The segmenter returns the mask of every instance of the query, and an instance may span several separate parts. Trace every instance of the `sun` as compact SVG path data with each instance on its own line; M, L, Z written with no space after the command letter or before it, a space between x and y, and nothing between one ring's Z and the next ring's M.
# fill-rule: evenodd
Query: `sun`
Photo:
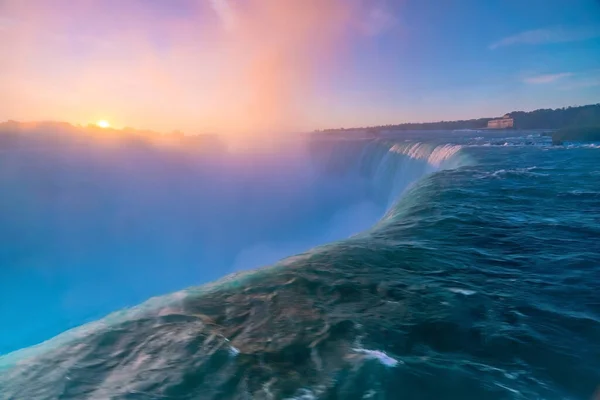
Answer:
M95 124L99 127L105 129L110 127L110 123L108 121L104 120L100 120Z

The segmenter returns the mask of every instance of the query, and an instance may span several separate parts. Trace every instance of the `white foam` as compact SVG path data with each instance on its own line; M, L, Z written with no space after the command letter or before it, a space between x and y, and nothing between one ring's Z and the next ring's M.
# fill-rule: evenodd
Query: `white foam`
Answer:
M389 356L385 353L381 351L377 350L370 350L359 348L355 348L352 350L358 353L363 354L369 359L377 359L379 362L388 367L394 367L403 362L395 359Z
M449 288L448 290L451 292L464 295L466 296L470 296L476 294L477 292L472 290L456 288Z
M440 146L436 147L428 158L428 162L432 165L436 167L440 167L443 163L451 158L463 148L457 145L453 145L447 144L448 145Z
M495 384L499 387L511 392L515 394L520 394L520 392L519 391L506 386L496 382Z
M377 393L376 391L371 389L366 393L363 395L363 399L370 399L374 397Z
M291 398L286 399L288 400L315 400L318 398L317 397L311 390L307 389L299 389L298 394Z
M420 142L407 145L395 144L389 151L406 155L411 158L416 159L425 159L432 167L439 168L443 163L451 158L459 152L462 148L462 146L449 144L433 147L431 144L421 143Z

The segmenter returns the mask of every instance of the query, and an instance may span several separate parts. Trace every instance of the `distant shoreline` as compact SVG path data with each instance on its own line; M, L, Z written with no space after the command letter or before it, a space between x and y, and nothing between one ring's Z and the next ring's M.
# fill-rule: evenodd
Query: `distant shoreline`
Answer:
M467 120L447 121L416 123L407 123L362 127L317 130L316 132L329 133L357 131L375 135L385 133L385 131L448 130L482 130L491 131L507 129L524 130L555 130L569 128L600 126L600 103L590 105L551 109L541 109L529 112L519 111L510 112L506 115L514 119L514 128L504 128L498 129L488 128L488 121L501 117L489 117Z

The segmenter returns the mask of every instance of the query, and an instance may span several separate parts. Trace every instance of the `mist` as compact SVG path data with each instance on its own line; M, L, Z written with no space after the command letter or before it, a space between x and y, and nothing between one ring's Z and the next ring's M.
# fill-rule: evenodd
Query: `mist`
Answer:
M0 340L0 353L33 344L67 329L154 296L205 283L234 272L273 264L282 258L308 250L315 246L357 234L375 224L403 188L429 170L427 160L419 160L395 153L388 156L388 147L362 141L308 141L297 139L277 152L257 154L216 153L200 155L178 149L163 149L141 145L113 146L86 145L54 146L21 146L1 153L0 164L0 225L0 241L7 245L0 247L0 305L0 318L12 331ZM369 145L372 153L364 153Z

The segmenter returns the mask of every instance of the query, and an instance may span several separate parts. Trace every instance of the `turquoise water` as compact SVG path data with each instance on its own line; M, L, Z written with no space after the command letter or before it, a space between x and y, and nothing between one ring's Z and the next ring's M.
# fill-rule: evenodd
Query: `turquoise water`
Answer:
M185 160L176 155L128 150L109 154L47 151L2 157L2 184L12 195L2 200L3 238L14 240L2 250L2 320L11 328L0 339L5 353L42 341L76 325L98 319L37 346L0 357L0 397L12 399L165 399L295 398L300 399L438 399L590 399L600 382L600 157L600 148L594 144L554 147L536 132L497 133L495 137L479 137L481 133L445 133L363 140L313 141L306 147L290 146L280 154ZM234 274L209 285L181 289L266 263L271 267ZM170 291L143 304L99 319L109 312Z

